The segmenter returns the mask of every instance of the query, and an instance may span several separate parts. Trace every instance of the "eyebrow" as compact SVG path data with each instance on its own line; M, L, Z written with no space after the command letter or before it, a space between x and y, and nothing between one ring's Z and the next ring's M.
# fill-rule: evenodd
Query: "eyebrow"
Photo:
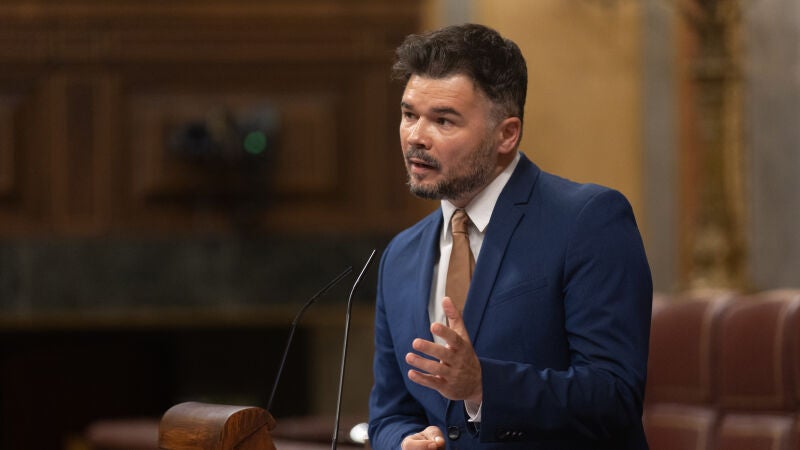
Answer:
M463 115L453 108L449 107L436 107L432 109L433 113L441 115L452 115L460 117ZM413 105L403 101L400 102L401 108L409 109L413 110L414 109Z

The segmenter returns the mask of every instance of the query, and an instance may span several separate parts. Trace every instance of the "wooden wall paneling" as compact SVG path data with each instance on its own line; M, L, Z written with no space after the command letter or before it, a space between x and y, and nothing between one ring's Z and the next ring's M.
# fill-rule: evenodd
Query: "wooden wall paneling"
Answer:
M170 84L140 87L134 86L126 93L130 122L128 155L131 161L132 199L137 208L155 213L170 203L188 207L191 202L219 200L221 208L229 207L251 194L271 209L287 204L301 205L322 201L335 203L340 200L335 195L342 181L339 171L339 138L342 107L340 80L323 84L287 82L291 74L273 83L269 76L260 84L235 75L239 68L231 68L215 86L209 81L201 81L195 85L182 87L179 94ZM170 141L176 130L189 123L205 123L207 116L226 110L238 121L243 123L271 112L277 114L280 127L277 146L267 150L275 152L259 170L255 184L248 182L245 174L233 168L226 176L208 176L207 168L179 158L170 147Z
M11 77L0 77L0 233L14 235L44 231L46 220L46 203L45 194L49 181L49 169L46 164L47 156L45 137L47 126L41 113L41 96L34 76L21 69L0 66L0 73Z
M381 165L373 164L370 156L377 150L371 145L365 145L365 141L374 142L370 137L376 133L384 136L387 132L383 125L387 112L377 106L363 93L368 80L365 75L366 65L355 67L333 64L327 67L299 66L289 69L283 77L290 77L305 72L301 77L313 78L298 84L283 82L283 87L303 92L308 90L307 85L322 89L331 106L326 109L327 116L318 115L314 122L297 122L297 128L287 121L285 130L286 138L282 140L276 165L276 201L264 215L267 227L272 229L323 233L374 230L376 206L371 197L388 189L385 182L377 185L369 183L369 174L381 172ZM304 116L309 113L306 94L301 94L289 109L305 109ZM309 189L317 184L324 174L331 178L326 189ZM308 149L301 150L303 140L318 148L310 153ZM318 100L321 95L311 94Z
M218 181L211 177L207 177L205 167L182 158L173 151L171 142L182 127L193 123L205 127L207 118L215 114L229 113L238 117L248 114L256 109L258 100L252 101L245 95L228 94L217 91L212 94L203 89L195 93L184 94L162 93L132 93L130 105L130 138L128 151L132 159L131 167L134 195L137 201L147 202L153 199L186 196L216 189L225 190L234 190L233 186L216 186Z
M104 231L108 222L110 196L113 147L114 109L111 103L111 83L107 76L101 73L66 72L54 75L49 82L49 103L48 112L52 126L48 137L52 161L52 183L51 198L52 218L55 229L68 234L93 234Z
M377 62L368 61L354 67L350 64L326 62L238 65L229 64L217 65L214 76L197 74L191 81L176 85L177 75L166 69L162 75L130 73L126 93L130 117L130 138L135 203L150 213L162 212L167 201L195 201L210 180L183 162L170 157L165 144L169 130L183 123L202 119L206 113L220 106L244 118L262 105L275 106L281 118L280 146L267 177L272 177L267 189L267 207L261 215L261 225L265 230L303 232L396 229L409 221L397 220L398 215L420 217L419 209L409 208L409 195L405 186L396 127L396 106L401 92L389 80L389 63L387 58ZM214 226L226 227L224 219Z
M18 0L0 6L0 63L37 65L44 92L40 112L46 126L43 139L47 152L34 157L34 165L49 169L44 206L46 227L55 234L84 235L236 230L236 216L246 215L250 231L314 232L395 231L420 216L423 208L407 194L397 147L395 95L400 93L388 80L393 49L419 22L420 2L329 0L254 2L179 1L156 5L130 0L110 3L92 0L34 2ZM211 174L175 157L167 142L171 129L201 118L218 105L244 117L265 103L275 107L281 116L282 132L278 153L264 174L266 200L249 195L254 186L227 175ZM39 127L27 122L22 128Z
M15 117L19 107L19 99L17 95L0 95L0 196L5 197L9 196L13 191L15 187L17 174L15 165L16 142L17 138L15 128L16 122Z
M426 201L415 198L408 190L406 183L406 172L399 140L400 101L403 87L389 81L389 65L377 64L368 70L364 77L361 93L366 110L372 108L377 116L372 119L371 127L360 126L357 131L361 142L359 147L364 149L363 162L364 173L362 186L360 190L365 202L371 206L371 217L375 227L384 229L403 228L409 226L438 206L439 202ZM369 123L368 118L363 118L364 123Z
M334 92L313 93L309 92L282 99L280 108L282 127L278 151L275 156L274 167L270 174L274 190L288 194L322 195L336 189L340 181L335 143L337 139L336 115L340 101Z
M380 188L391 182L386 176L386 162L394 159L390 149L376 147L376 143L380 142L388 127L388 103L386 97L374 94L386 91L386 84L383 80L387 78L388 67L384 69L383 78L379 73L382 69L373 67L364 74L358 94L361 115L353 115L356 124L353 128L354 137L358 140L358 148L362 149L359 165L363 171L362 178L363 186L360 190L362 201L373 209L379 211L386 207L385 189ZM384 113L375 116L370 123L369 112Z

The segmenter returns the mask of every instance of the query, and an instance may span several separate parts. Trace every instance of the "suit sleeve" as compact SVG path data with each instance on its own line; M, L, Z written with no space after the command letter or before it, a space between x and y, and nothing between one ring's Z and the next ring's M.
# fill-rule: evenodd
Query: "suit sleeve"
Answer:
M481 358L484 394L480 437L482 441L494 441L503 435L502 430L511 430L519 438L563 437L577 434L592 439L606 439L630 427L640 427L647 360L652 289L651 277L640 236L629 203L616 191L603 191L589 199L581 209L569 234L564 260L562 287L566 337L569 350L569 367L560 369L536 367L512 361Z
M420 404L411 396L405 385L405 376L398 363L393 341L386 317L386 298L383 293L383 278L387 263L387 256L391 251L391 243L384 253L379 273L375 322L375 351L373 363L374 384L369 399L370 418L369 423L369 436L372 449L399 449L402 439L408 435L422 431L428 424L424 410Z

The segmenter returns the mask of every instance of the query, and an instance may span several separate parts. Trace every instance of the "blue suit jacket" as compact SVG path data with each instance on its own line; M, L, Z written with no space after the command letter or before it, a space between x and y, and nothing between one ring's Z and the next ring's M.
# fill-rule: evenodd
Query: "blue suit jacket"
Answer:
M379 275L375 324L374 386L370 398L370 438L373 449L397 449L403 437L435 424L447 435L447 448L604 449L647 449L641 418L646 371L652 291L651 278L641 240L629 203L620 193L600 186L576 184L542 171L523 155L494 209L476 265L463 315L465 324L482 367L483 387L482 423L468 423L462 401L449 401L432 390L408 381L406 357L414 338L432 339L428 311L433 268L438 256L441 211L436 211L394 238L383 253Z

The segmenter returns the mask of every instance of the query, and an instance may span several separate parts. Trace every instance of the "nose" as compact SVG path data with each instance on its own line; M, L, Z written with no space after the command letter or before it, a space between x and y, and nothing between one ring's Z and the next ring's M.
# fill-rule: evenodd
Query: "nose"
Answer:
M424 118L420 118L413 123L409 125L406 134L406 142L408 145L416 147L429 148L430 144L430 140L425 123Z

